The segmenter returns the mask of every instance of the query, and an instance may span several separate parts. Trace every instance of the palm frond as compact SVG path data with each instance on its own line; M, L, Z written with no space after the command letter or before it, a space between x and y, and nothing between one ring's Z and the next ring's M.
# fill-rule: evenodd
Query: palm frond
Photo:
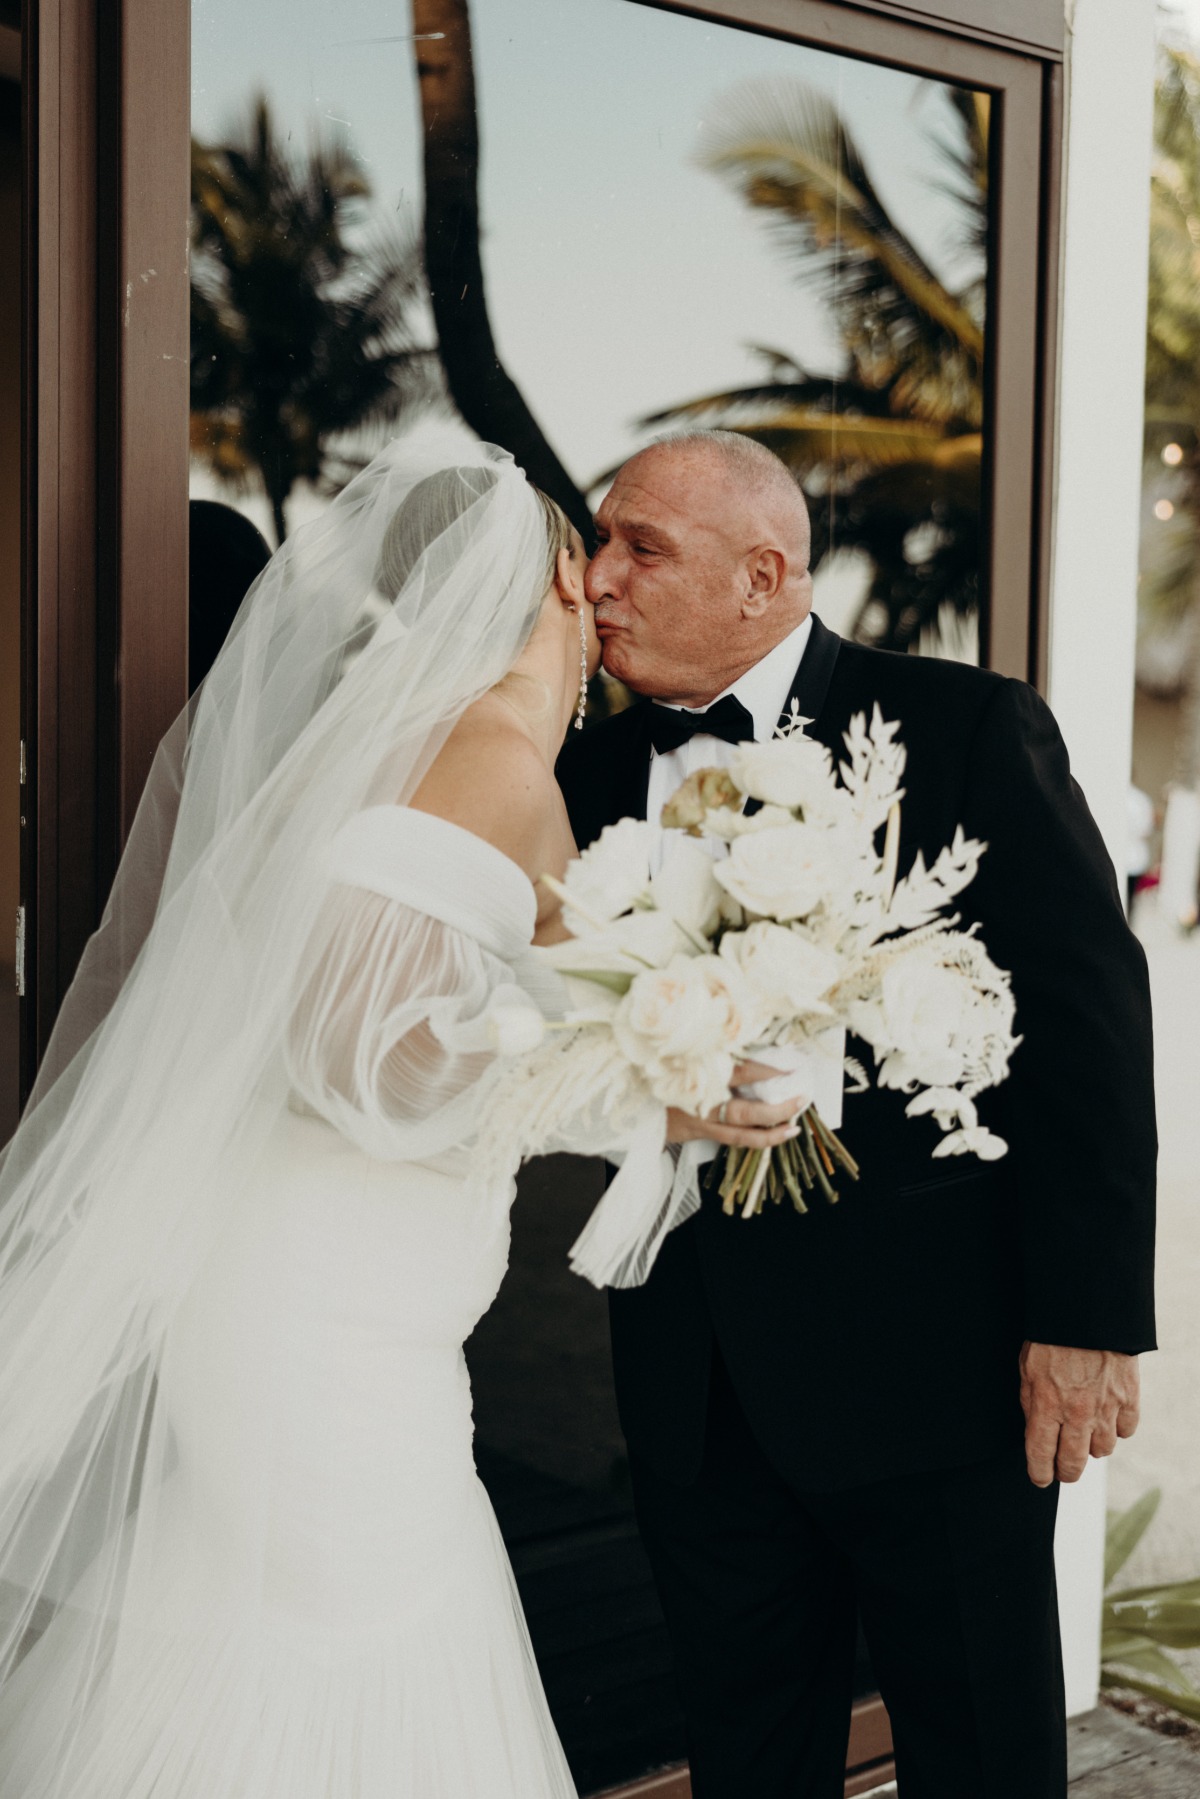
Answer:
M978 432L952 430L936 422L879 410L878 392L833 382L728 389L649 416L641 422L647 426L689 421L705 422L755 438L778 454L801 477L818 468L870 469L912 462L943 469L965 464L978 468L983 442Z
M314 141L304 158L293 157L276 137L267 102L257 98L240 142L193 146L192 183L193 446L221 479L244 485L252 468L259 471L281 530L284 500L297 479L334 481L356 433L375 434L419 401L435 403L441 391L434 353L426 340L424 284L415 236L369 229L363 207L370 185L348 147L337 141Z
M1124 1687L1147 1695L1186 1716L1200 1720L1200 1694L1167 1650L1200 1647L1200 1580L1148 1585L1106 1593L1102 1614L1101 1683L1105 1688ZM1161 1501L1161 1490L1152 1488L1124 1512L1109 1512L1105 1552L1105 1588L1130 1558L1152 1521Z
M909 355L958 353L978 366L983 354L983 329L959 297L951 293L888 214L852 137L828 96L804 83L782 78L744 83L725 98L719 118L708 125L700 156L703 165L732 179L749 203L772 214L779 234L808 279L817 279L847 331L867 342L882 337Z
M815 284L838 326L846 361L838 372L815 372L776 348L756 346L764 377L663 407L639 421L647 430L697 422L745 433L779 454L804 488L812 524L812 566L837 550L861 550L873 572L854 635L895 648L914 648L957 618L965 645L978 610L982 537L983 285L977 277L954 292L894 221L876 189L861 153L828 96L793 80L749 82L723 98L707 126L699 161L732 184L760 212L801 280ZM987 97L943 88L952 105L937 142L964 222L962 245L981 252L987 232Z
M947 175L936 189L954 203L956 223L953 247L980 263L980 284L987 251L989 227L989 166L990 96L983 92L952 86L942 86L939 90L949 114L948 130L931 130L928 136ZM982 299L973 296L967 303L974 317Z
M638 422L644 429L687 421L730 422L749 407L773 414L782 409L807 408L828 413L839 410L866 417L894 420L889 391L849 377L829 376L804 377L792 380L771 380L718 391L648 414Z

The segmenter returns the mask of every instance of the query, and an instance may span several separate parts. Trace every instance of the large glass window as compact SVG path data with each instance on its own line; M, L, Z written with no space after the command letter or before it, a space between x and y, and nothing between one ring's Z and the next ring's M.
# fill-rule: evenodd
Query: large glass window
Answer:
M384 436L450 407L489 424L486 329L529 414L509 446L520 456L542 438L579 495L596 503L606 472L655 432L690 418L752 432L788 458L814 509L818 609L834 629L893 646L977 658L982 541L981 480L988 178L987 96L891 69L618 0L475 0L470 16L479 139L479 229L485 299L443 293L435 325L422 261L424 135L416 65L449 42L463 0L417 6L424 43L396 0L193 0L194 233L193 497L236 506L270 543L307 515ZM441 234L473 171L459 149L458 90L429 128L446 140L431 236L443 285L457 275ZM198 518L205 540L222 526L214 512ZM440 326L453 398L436 354Z
M688 419L760 436L792 466L813 510L817 610L836 631L895 648L978 660L985 545L982 494L990 109L985 95L890 68L619 0L472 0L418 0L412 11L393 0L193 0L192 680L203 674L248 583L281 535L303 523L391 433L471 428L504 444L579 517L603 495L607 473L650 437ZM596 1176L585 1164L557 1161L529 1171L515 1214L512 1271L470 1345L479 1459L510 1547L552 1707L582 1792L593 1792L683 1756L663 1628L630 1513L623 1445L610 1389L605 1301L566 1272L566 1251L596 1198Z

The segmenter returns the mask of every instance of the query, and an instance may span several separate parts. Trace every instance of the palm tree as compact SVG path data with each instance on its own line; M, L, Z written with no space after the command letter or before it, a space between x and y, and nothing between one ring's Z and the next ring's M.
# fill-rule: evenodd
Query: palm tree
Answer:
M422 114L425 188L424 253L427 278L446 385L465 423L481 437L506 447L535 484L556 500L588 541L593 525L586 499L564 467L498 355L489 316L480 241L478 178L480 149L468 0L412 0L412 24Z
M316 143L304 159L293 158L277 139L265 96L255 99L244 142L192 146L192 447L222 481L244 489L258 476L267 494L279 542L286 533L285 504L295 482L304 479L339 486L355 463L353 447L395 421L411 404L436 394L433 353L418 342L413 321L424 295L417 247L366 227L367 180L349 150L337 143Z
M985 95L945 88L950 130L936 140L946 173L942 191L957 200L961 220L956 250L981 272L954 288L938 275L892 218L844 121L826 95L792 79L750 82L730 94L701 154L702 165L732 182L749 205L759 210L798 279L825 299L842 339L845 365L836 372L808 370L783 350L757 347L765 372L759 384L709 394L646 417L645 427L692 421L743 431L778 452L804 487L814 518L814 566L834 548L865 551L873 570L856 631L896 648L911 647L947 606L966 616L978 606L981 524L985 256L988 184L988 101Z

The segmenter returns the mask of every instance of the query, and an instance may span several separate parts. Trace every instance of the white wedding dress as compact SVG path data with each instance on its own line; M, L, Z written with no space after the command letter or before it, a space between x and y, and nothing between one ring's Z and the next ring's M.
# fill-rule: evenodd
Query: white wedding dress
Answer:
M471 1394L462 1344L497 1293L506 1269L513 1182L479 1180L472 1154L481 1017L498 992L529 985L536 896L520 868L492 846L443 820L397 807L372 806L333 837L318 962L306 970L285 1059L290 1092L229 1202L226 1223L170 1323L163 1346L146 1456L164 1469L151 1517L112 1521L132 1556L110 1663L90 1677L85 1715L63 1718L81 1687L78 1658L95 1639L77 1627L102 1603L84 1581L20 1664L0 1703L0 1795L12 1799L564 1799L576 1792L547 1709L503 1544L472 1460Z
M558 591L549 513L507 453L456 437L451 448L401 438L384 447L328 507L285 540L250 590L212 671L161 742L108 901L66 995L17 1133L0 1154L0 1799L570 1799L574 1789L544 1699L505 1553L472 1462L471 1400L462 1346L504 1278L515 1168L550 1147L615 1154L622 1166L571 1253L571 1266L598 1285L642 1281L665 1232L696 1202L695 1171L663 1150L665 1112L569 1071L552 1104L524 1104L531 1063L554 1064L563 1036L550 1032L532 1057L502 1057L571 1001L532 949L536 895L520 867L478 837L407 805L464 714L509 675Z

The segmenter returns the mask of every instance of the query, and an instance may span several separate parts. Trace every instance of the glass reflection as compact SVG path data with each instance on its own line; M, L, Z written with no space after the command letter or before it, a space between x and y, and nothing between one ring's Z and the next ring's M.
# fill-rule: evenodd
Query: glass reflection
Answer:
M505 445L584 529L610 471L654 435L688 419L749 432L782 455L804 487L813 514L817 609L833 629L890 647L976 660L983 543L981 485L988 180L987 98L890 69L617 0L411 0L193 0L192 499L236 507L273 545L321 506L396 431L473 432ZM629 1507L623 1444L610 1386L605 1300L567 1273L566 1252L595 1200L595 1169L560 1161L527 1170L515 1212L512 1271L470 1344L479 1463L505 1532L552 1709L581 1791L591 1793L683 1757L666 1639ZM196 514L219 543L193 582L193 642L214 643L264 547L233 544L227 517Z
M410 13L390 0L194 0L193 495L234 501L273 539L329 497L388 435L440 416L504 443L582 524L607 472L657 431L684 417L730 425L767 441L796 469L814 512L818 608L833 627L871 642L978 659L988 165L987 96L621 0L475 0L417 0Z

